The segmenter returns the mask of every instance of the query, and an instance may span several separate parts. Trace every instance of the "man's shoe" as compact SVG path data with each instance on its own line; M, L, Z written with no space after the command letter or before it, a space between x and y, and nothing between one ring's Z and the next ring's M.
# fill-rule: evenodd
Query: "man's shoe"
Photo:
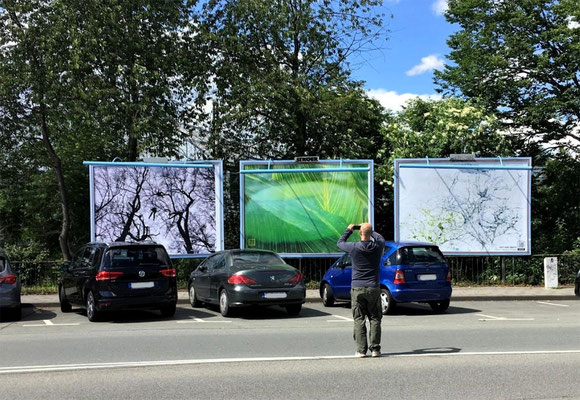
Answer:
M359 358L363 358L366 357L366 353L357 352L356 351L355 356Z
M374 350L373 352L372 350L371 356L374 357L381 357L381 352L376 350Z

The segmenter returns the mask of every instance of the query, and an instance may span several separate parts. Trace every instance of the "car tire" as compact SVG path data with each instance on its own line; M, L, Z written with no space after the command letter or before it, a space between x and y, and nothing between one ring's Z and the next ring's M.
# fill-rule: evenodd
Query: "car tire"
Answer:
M222 316L225 317L231 316L231 312L229 300L229 297L226 290L222 289L220 292L219 299L219 309Z
M96 308L96 301L92 292L90 290L86 298L86 311L87 317L89 321L94 322L99 321L100 317L100 313Z
M335 300L332 289L328 283L323 284L322 293L322 301L324 306L326 307L330 307L334 305Z
M450 304L450 299L444 299L446 300L429 302L429 304L433 311L438 312L443 312L447 310Z
M285 307L287 312L290 316L296 316L300 313L302 308L302 304L293 304Z
M66 298L66 295L65 295L63 286L61 285L59 288L59 296L60 308L63 313L66 313L71 311L72 310L72 306L71 305Z
M188 292L189 294L189 299L190 303L193 308L199 307L201 304L201 303L197 298L196 292L194 287L193 284L190 284Z
M160 309L160 310L162 317L167 318L169 318L174 316L176 311L176 305L175 303L171 303L173 304L162 306Z
M5 321L17 321L21 319L21 306L17 306L19 307L11 308L6 308L0 309L0 321L4 322Z
M396 303L388 289L383 287L381 290L380 298L382 314L385 315L389 315L393 313L396 307Z
M576 296L580 296L580 282L576 282L575 284L575 288L574 292Z

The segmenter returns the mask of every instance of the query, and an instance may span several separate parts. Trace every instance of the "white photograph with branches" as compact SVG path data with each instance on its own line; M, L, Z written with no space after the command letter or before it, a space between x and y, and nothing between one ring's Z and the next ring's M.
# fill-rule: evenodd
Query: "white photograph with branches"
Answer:
M526 254L530 252L529 201L529 172L525 170L501 169L450 169L428 168L399 168L398 173L397 199L398 219L398 239L430 242L438 245L445 254Z

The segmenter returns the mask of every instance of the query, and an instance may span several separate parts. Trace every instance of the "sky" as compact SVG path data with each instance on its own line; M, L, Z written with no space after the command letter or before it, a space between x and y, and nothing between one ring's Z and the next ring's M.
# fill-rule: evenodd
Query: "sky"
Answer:
M443 14L446 8L446 0L383 0L386 14L392 14L393 18L386 18L385 22L389 30L388 39L381 50L361 55L360 59L353 60L353 79L366 81L364 86L370 97L375 98L386 108L398 112L406 101L416 96L424 98L439 98L435 91L436 86L433 81L433 73L435 69L441 69L447 61L445 57L450 51L446 43L449 36L456 31L457 27L447 22Z

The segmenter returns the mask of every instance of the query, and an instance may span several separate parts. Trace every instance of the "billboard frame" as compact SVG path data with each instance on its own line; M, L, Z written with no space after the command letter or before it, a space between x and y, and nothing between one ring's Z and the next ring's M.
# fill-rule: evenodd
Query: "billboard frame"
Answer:
M532 157L499 157L491 157L475 158L471 160L454 160L451 158L398 158L394 160L394 175L393 179L394 195L394 241L400 241L400 223L399 207L400 201L399 197L400 193L399 186L400 181L399 174L399 168L428 169L448 169L489 170L519 170L528 171L527 177L526 181L527 185L525 194L527 206L526 212L527 216L526 233L527 247L527 251L475 251L471 252L461 251L445 251L441 249L445 255L454 256L520 256L531 255L531 201L532 167Z
M243 175L250 174L289 173L316 172L355 172L368 171L368 184L367 182L368 198L369 221L374 228L374 161L367 159L362 160L341 159L337 160L320 160L312 162L297 162L294 160L243 160L239 162L240 180L240 249L245 249L245 216L244 214L245 206L244 196L245 190ZM338 251L334 253L278 253L281 257L288 258L330 258L343 256L343 252ZM300 165L303 164L313 164L334 165L334 168L302 168L278 169L270 168L279 165ZM245 170L245 166L253 166L260 165L266 168L260 169ZM349 167L344 165L352 165L354 164L366 164L366 167ZM335 238L338 242L339 237Z
M224 173L222 160L206 160L194 161L188 160L163 163L131 162L121 162L113 161L109 162L97 161L84 161L83 164L89 166L90 214L90 237L91 241L96 241L95 210L94 175L94 167L98 166L113 167L132 167L177 168L199 168L214 169L214 189L215 193L216 231L215 252L224 250L225 246L224 217L224 194L223 187ZM204 258L213 253L186 254L169 254L170 258L178 259L185 258Z

